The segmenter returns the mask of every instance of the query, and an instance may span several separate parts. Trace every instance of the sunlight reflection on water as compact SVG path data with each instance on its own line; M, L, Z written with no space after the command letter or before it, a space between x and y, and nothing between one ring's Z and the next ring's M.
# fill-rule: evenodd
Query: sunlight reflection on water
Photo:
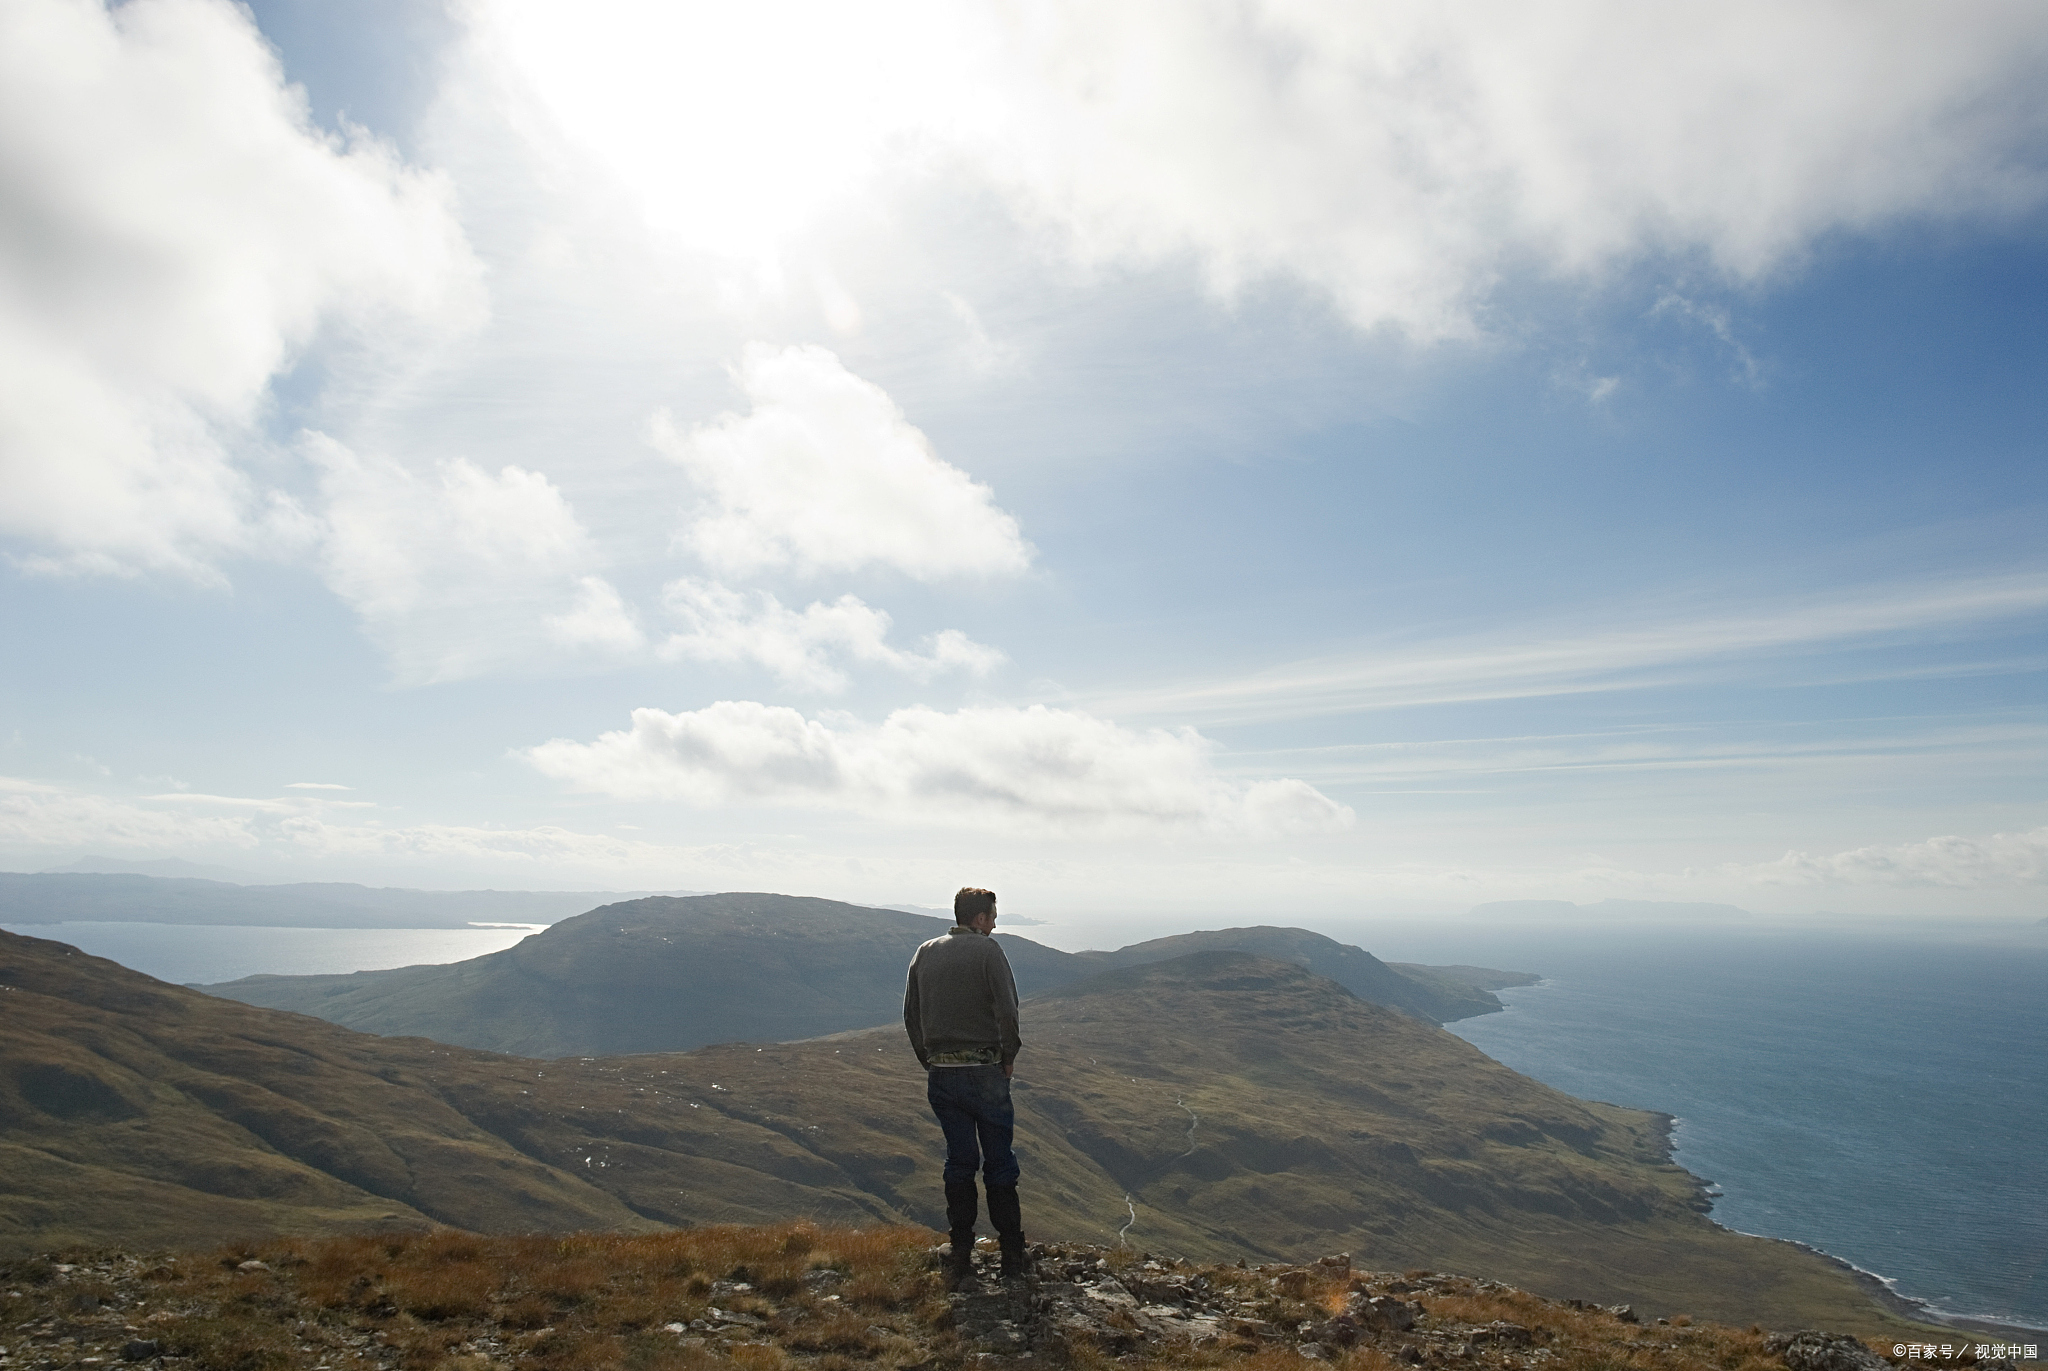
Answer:
M292 928L97 922L53 924L0 924L5 931L62 942L163 980L181 984L213 983L258 974L301 975L338 973L465 960L508 948L547 925L509 925L486 928L388 929Z

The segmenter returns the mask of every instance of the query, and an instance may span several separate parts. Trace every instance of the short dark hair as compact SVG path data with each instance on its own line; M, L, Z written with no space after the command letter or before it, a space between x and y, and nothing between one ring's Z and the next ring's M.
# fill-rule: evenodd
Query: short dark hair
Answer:
M963 887L954 896L954 909L956 924L964 925L995 909L997 895L991 890L972 887Z

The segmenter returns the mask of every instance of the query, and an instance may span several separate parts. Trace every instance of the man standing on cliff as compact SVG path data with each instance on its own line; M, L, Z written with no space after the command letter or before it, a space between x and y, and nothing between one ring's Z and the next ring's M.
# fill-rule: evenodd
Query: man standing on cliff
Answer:
M956 1280L970 1276L978 1199L974 1175L981 1169L987 1188L989 1218L1000 1243L1002 1277L1011 1278L1025 1274L1025 1245L1017 1187L1019 1167L1012 1149L1014 1122L1009 1083L1019 1049L1017 989L1006 956L992 936L996 917L996 895L987 889L963 888L955 896L956 927L917 948L908 970L903 1019L913 1050L928 1073L928 1101L946 1137L947 1155L943 1173L951 1247L948 1269Z

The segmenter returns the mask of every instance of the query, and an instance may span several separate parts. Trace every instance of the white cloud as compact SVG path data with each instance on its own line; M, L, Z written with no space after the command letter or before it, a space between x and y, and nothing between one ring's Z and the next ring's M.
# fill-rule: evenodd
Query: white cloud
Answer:
M1517 3L1360 5L1312 0L1101 7L1070 1L1025 9L1014 25L1012 99L1031 102L997 145L996 173L1066 226L1090 257L1157 259L1192 250L1222 290L1276 271L1323 286L1361 326L1390 322L1424 336L1460 331L1497 275L1526 261L1565 275L1593 271L1657 250L1701 252L1732 277L1755 278L1831 229L1863 229L1903 214L1964 215L2037 199L2044 188L2029 151L2042 122L2029 96L2048 66L2048 25L2038 7L2009 3L1936 10L1831 3Z
M977 675L986 674L1004 661L1002 652L974 642L956 629L930 635L923 653L905 651L889 645L890 616L848 593L830 603L814 602L800 612L787 608L768 591L740 592L721 585L684 578L664 587L664 603L687 630L670 635L657 650L664 657L737 664L750 662L769 668L792 688L831 693L845 689L847 676L831 659L836 652L860 662L878 664L923 680L945 670L964 670Z
M540 770L581 790L624 799L680 801L701 807L752 804L846 810L887 821L967 825L1008 830L1020 827L1094 834L1186 830L1257 836L1348 827L1353 813L1301 781L1281 779L1240 784L1216 772L1210 744L1194 731L1130 730L1091 715L1039 706L970 708L947 714L919 706L895 711L880 726L832 725L790 709L751 702L722 702L678 715L647 707L633 711L631 729L603 734L592 744L556 739L523 754Z
M1976 889L2048 884L2048 826L2027 831L1979 837L1941 836L1914 843L1868 846L1821 856L1794 851L1775 861L1741 869L1741 873L1760 883L1794 885L1837 883Z
M673 870L699 852L542 825L523 829L429 823L403 826L335 823L325 817L337 808L356 808L310 797L296 803L210 796L169 795L127 798L82 792L23 778L0 776L0 849L39 854L74 849L192 853L226 848L293 860L303 857L409 859L469 868L487 864L508 880L523 871L552 879L566 870L588 872L625 868ZM155 807L166 801L197 801L198 812L187 806Z
M848 8L818 0L733 6L593 0L569 13L536 0L482 0L480 33L538 97L555 127L611 168L655 224L693 246L745 256L770 252L904 170L975 171L1089 262L1196 261L1222 294L1275 274L1323 289L1360 326L1393 325L1425 338L1462 332L1499 277L1527 266L1560 277L1591 274L1659 252L1702 257L1730 278L1757 279L1831 232L1873 229L1901 217L1995 214L2040 202L2038 87L2048 74L2048 13L2024 0L1953 6L1870 6L1830 0L1428 4L1304 0L938 5L912 0ZM674 131L716 128L718 137L678 139Z
M504 828L443 824L426 824L395 827L332 824L312 816L295 816L278 823L277 838L295 850L320 856L401 858L462 863L483 861L504 862L515 868L546 868L563 865L583 868L632 867L675 858L676 849L545 825L528 828Z
M468 6L479 51L516 74L545 111L543 138L563 137L621 177L649 221L687 248L747 258L774 251L780 236L873 172L886 148L929 118L946 119L971 97L975 73L961 49L955 6L921 0L882 5L684 3L649 6L630 0L598 0L570 9L544 0L485 0Z
M615 588L600 576L588 575L577 578L574 602L567 611L545 616L542 621L549 638L560 644L620 656L633 654L645 645L644 636L636 620ZM508 467L503 476L510 477L517 469Z
M684 434L664 411L653 420L651 441L684 469L702 501L680 534L681 541L714 568L732 575L788 566L802 572L851 571L872 565L890 566L920 580L1020 574L1033 555L1014 518L995 505L992 491L941 459L882 389L848 372L833 353L815 346L776 348L748 345L734 376L753 406L749 415L729 414Z
M251 797L225 796L185 791L141 797L150 802L189 804L208 808L244 810L263 813L289 813L295 809L289 801L264 799Z
M328 584L360 614L370 635L388 652L400 681L411 683L460 679L498 668L585 655L627 655L641 650L645 640L615 590L592 570L599 554L566 500L545 475L510 466L493 475L459 459L443 463L431 480L387 459L363 457L317 433L306 440L307 455L320 468L328 521L322 560Z
M377 336L388 351L405 336L468 325L482 307L476 266L451 213L449 187L362 134L344 143L318 132L245 11L222 0L133 0L111 11L92 0L9 0L0 18L0 375L0 531L27 542L32 566L109 571L168 568L207 577L218 555L297 546L311 535L311 521L236 465L236 453L256 440L270 384L327 326Z

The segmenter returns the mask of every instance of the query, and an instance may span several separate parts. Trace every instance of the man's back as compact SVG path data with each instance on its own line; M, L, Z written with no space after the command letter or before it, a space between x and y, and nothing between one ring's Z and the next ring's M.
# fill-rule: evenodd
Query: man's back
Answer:
M1019 1052L1016 987L1006 956L994 938L961 926L918 947L906 977L905 1027L922 1065L974 1063L1009 1065Z

